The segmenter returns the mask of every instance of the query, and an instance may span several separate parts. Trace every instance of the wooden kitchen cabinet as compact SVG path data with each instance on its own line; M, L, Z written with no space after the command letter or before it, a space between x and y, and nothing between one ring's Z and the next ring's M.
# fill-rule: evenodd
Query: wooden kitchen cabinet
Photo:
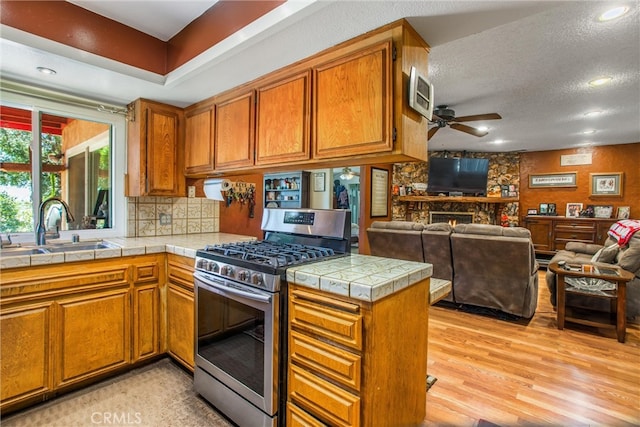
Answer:
M162 348L160 341L163 324L160 314L160 289L166 278L164 271L165 254L157 254L10 269L3 270L0 289L0 325L2 329L0 351L2 371L0 411L4 414L35 402L45 400L64 390L89 382L115 372L136 362L160 354Z
M0 348L0 397L3 407L11 405L21 401L29 401L53 390L53 361L52 357L53 349L52 330L53 317L51 300L3 309L0 315L0 329L2 333L2 344Z
M133 265L133 307L132 363L156 356L161 353L161 345L160 332L162 324L160 320L160 306L161 288L164 276L161 272L164 268L164 260L154 259L150 262Z
M167 352L177 361L190 370L194 370L195 309L194 302L193 259L172 254L168 254L168 283L166 300L167 320Z
M203 106L198 105L194 108L185 109L185 176L194 176L205 175L214 171L214 135L215 109L213 103L208 103Z
M429 278L373 303L356 300L290 283L289 304L289 347L287 417L288 425L313 426L325 425L344 426L419 425L425 417L428 302Z
M388 40L327 63L314 67L313 114L314 132L314 158L321 159L368 154L391 151L393 147L392 122L392 41Z
M256 111L256 165L270 165L310 159L311 95L311 70L305 70L292 76L287 76L274 82L270 81L264 83L257 88Z
M183 125L183 109L143 99L138 99L128 106L130 115L127 126L127 166L126 195L130 197L143 196L185 196Z
M65 298L58 301L59 313L58 334L59 354L56 360L56 388L81 381L91 376L98 375L129 364L131 360L131 342L130 338L131 328L129 287Z
M215 106L215 150L214 159L216 171L223 171L249 167L254 165L255 137L255 90L242 88L238 90L233 90L217 98Z

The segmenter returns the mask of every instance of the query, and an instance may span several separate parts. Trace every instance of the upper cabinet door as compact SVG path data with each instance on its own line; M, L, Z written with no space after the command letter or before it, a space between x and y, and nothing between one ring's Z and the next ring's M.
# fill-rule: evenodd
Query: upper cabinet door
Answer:
M310 156L310 146L311 70L303 72L260 87L257 91L256 156L256 165L269 165L299 160L308 160Z
M185 112L185 175L190 176L205 175L214 171L214 117L215 112L213 104L208 106Z
M130 197L147 196L184 196L185 182L183 171L183 150L182 109L168 105L139 99L129 106L132 115L128 122L127 129L127 186L126 195Z
M219 99L216 104L215 121L215 170L219 171L251 166L254 164L255 135L255 90L244 90L232 92Z
M349 55L314 68L313 98L314 102L313 138L314 144L314 158L331 158L374 153L389 152L393 149L392 130L392 44L390 40L369 47Z
M179 144L179 113L173 109L168 109L151 106L146 109L147 119L147 155L148 159L147 170L147 178L148 182L147 189L149 195L158 195L175 196L182 195L180 180L184 181L182 168L178 168L179 162L178 148Z

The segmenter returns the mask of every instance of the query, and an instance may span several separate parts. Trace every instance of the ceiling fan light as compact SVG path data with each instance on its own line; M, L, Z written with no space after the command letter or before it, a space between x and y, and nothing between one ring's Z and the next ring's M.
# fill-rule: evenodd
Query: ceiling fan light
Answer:
M603 113L602 111L598 110L593 110L595 111L590 111L584 114L585 117L592 117L597 116Z
M477 127L478 130L484 132L488 131L489 129L489 127L487 126L481 126Z
M496 139L495 141L494 139L494 144L500 144L504 143L504 140L500 139Z
M586 135L593 134L597 131L593 129L589 129L582 132L582 133Z
M346 167L348 168L343 168L342 174L340 175L340 179L345 180L351 180L355 175L353 171L350 168Z
M629 8L624 6L620 6L620 7L613 8L608 10L601 14L598 18L599 21L603 22L612 20L617 18L625 14L629 11Z
M593 87L596 87L604 85L608 83L612 80L612 78L608 76L603 76L590 81L589 82L588 84Z

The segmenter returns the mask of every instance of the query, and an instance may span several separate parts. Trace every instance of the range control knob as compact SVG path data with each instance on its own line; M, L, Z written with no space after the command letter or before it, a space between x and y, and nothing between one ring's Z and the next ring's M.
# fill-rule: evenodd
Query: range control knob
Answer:
M210 261L207 265L207 270L215 273L219 271L219 267L218 264L212 261Z
M224 265L220 270L220 274L224 275L222 276L233 277L234 271L232 267L228 265Z
M258 273L253 273L251 279L251 283L258 286L263 286L264 284L263 278L262 274Z
M198 259L196 263L196 268L207 269L206 264L207 266L207 261L204 259Z
M237 277L238 280L243 281L243 282L248 280L249 278L249 272L246 270L242 270L238 272Z

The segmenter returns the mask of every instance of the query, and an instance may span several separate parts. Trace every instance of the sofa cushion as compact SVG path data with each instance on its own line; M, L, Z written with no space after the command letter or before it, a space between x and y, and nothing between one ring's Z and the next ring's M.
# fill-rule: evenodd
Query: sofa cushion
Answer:
M593 255L594 254L603 247L602 245L579 242L571 241L566 243L565 250L572 252L577 252L577 253Z
M424 226L424 231L438 231L451 232L453 228L449 223L432 223Z
M424 228L423 224L414 222L406 221L375 221L371 224L371 228L378 229L403 230L411 230L420 231Z
M619 251L619 248L617 244L613 244L615 245L607 246L603 247L596 252L591 259L591 262L595 262L612 263L616 260L616 257Z
M453 233L462 234L489 235L496 236L503 236L503 227L495 225L485 224L459 224L454 227Z

